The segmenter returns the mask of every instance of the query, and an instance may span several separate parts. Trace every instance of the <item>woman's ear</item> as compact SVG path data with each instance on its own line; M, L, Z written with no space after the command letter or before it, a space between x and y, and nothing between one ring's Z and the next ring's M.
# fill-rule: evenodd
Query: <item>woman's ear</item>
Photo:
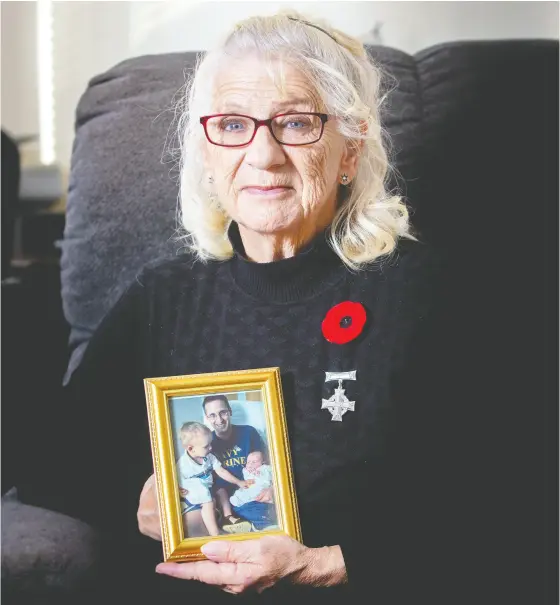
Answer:
M348 139L346 141L345 148L340 167L340 174L344 174L348 175L350 182L356 174L359 160L364 146L364 139ZM367 122L363 120L360 124L360 132L362 135L366 135L368 130Z
M346 142L346 146L340 165L339 173L347 175L350 181L354 178L357 172L358 164L362 149L363 149L363 140L352 139Z

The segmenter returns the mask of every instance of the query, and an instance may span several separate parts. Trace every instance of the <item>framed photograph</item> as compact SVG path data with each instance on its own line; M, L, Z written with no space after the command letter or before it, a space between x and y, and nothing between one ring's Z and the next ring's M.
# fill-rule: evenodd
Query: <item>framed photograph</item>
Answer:
M255 539L264 535L288 535L301 542L301 534L279 371L278 367L250 370L144 379L165 561L190 561L205 558L200 549L205 542L218 539L239 540Z

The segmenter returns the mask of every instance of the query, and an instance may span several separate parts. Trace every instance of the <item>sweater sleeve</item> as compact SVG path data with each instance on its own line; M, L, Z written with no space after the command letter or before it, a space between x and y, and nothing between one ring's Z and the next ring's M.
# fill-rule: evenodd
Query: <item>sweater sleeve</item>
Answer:
M74 373L68 386L64 388L60 419L60 428L52 453L54 459L51 465L47 507L80 519L101 530L120 533L128 523L136 524L135 509L142 486L151 467L151 456L143 382L143 358L148 348L149 320L147 310L147 288L140 275L100 324L88 346L81 364Z

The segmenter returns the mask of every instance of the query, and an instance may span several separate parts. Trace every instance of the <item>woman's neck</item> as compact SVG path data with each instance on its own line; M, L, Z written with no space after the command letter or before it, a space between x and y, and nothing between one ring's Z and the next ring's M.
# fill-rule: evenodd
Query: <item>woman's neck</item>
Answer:
M310 242L313 240L316 235L324 230L331 221L319 221L313 224L308 224L299 229L288 232L260 233L247 229L242 225L238 225L240 235L246 258L251 261L258 263L266 263L276 261L293 257Z
M256 252L250 248L248 252L242 239L239 224L233 221L228 230L228 236L234 251L229 267L236 284L247 293L260 299L280 303L294 302L315 295L338 282L346 273L339 257L329 244L327 231L324 229L315 235L301 240L308 242L302 247L294 246L290 251L294 250L298 253L290 256L282 256L275 262L266 261L264 255L258 256L259 260L255 262ZM249 240L249 247L254 240L250 233Z

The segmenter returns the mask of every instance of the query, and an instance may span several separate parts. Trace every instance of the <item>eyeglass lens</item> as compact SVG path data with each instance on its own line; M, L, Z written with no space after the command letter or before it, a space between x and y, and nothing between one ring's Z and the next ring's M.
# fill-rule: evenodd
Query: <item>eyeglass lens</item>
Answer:
M303 114L291 114L277 117L272 120L271 126L274 136L279 142L293 145L310 143L319 140L322 133L323 123L319 116ZM222 145L243 145L249 143L254 135L255 123L247 117L231 114L226 116L211 117L207 122L207 132L211 142Z

